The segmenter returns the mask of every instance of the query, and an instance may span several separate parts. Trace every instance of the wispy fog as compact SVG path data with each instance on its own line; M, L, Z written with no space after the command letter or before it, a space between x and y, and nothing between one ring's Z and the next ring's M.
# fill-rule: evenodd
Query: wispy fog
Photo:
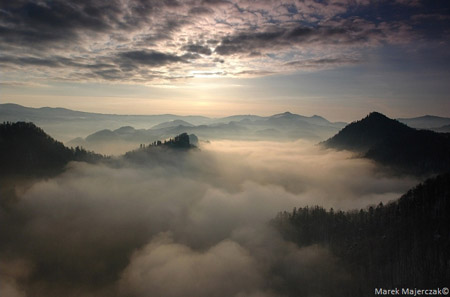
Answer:
M280 211L308 205L320 205L327 208L344 209L360 208L397 198L418 181L412 179L382 175L371 161L353 158L349 153L326 150L307 142L252 142L218 141L202 145L201 149L188 152L156 152L137 163L121 160L108 165L90 165L82 163L71 163L65 173L51 179L38 182L21 195L19 201L1 213L0 220L2 239L0 245L0 289L3 296L137 296L185 296L210 297L288 296L293 291L308 296L336 292L351 279L339 262L325 247L315 246L300 248L283 240L267 223Z

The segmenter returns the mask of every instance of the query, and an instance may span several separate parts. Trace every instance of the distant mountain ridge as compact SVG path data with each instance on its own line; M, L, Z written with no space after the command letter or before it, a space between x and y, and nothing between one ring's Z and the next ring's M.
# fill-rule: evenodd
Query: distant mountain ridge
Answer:
M288 112L267 117L247 115L239 115L213 120L208 124L195 125L183 120L174 120L156 125L149 129L135 129L132 127L125 127L115 130L104 129L91 134L83 139L78 138L70 141L69 144L74 145L83 145L95 150L98 145L104 147L110 142L114 141L124 143L150 143L159 139L165 139L174 135L185 133L194 134L204 140L213 139L254 140L289 140L306 139L316 141L324 139L336 133L344 125L330 122L324 118L316 115L309 117L299 115ZM119 133L119 130L126 130L126 133Z
M195 124L201 124L209 122L210 118L199 116L181 116L169 114L149 115L123 115L95 113L76 111L63 108L52 108L48 107L36 108L25 107L17 104L6 103L8 104L0 104L0 123L5 121L14 122L22 121L27 122L32 122L42 128L53 137L63 141L68 141L76 137L84 137L100 130L107 129L117 129L124 126L132 126L138 129L148 128L161 123L179 119Z
M120 140L128 141L149 142L185 132L194 133L203 138L214 138L220 133L226 138L239 139L269 137L275 139L289 139L308 138L317 140L326 138L332 135L345 125L341 123L332 123L322 117L315 115L310 117L298 115L288 112L271 116L243 115L236 115L220 118L211 118L200 116L181 116L168 114L158 115L120 115L83 112L60 108L30 108L15 104L0 104L0 121L8 121L12 122L21 121L32 122L42 128L53 137L66 142L76 138L79 140L102 130L116 131L117 137L111 134L111 138L127 138ZM131 127L137 131L130 130L127 136L116 130L122 127ZM91 137L89 141L78 144L86 145L95 137ZM191 131L182 131L186 127L190 127ZM148 131L162 129L157 133ZM75 141L70 145L77 145Z
M193 127L194 125L190 123L183 120L171 120L173 121L165 122L161 123L152 127L152 129L159 129L172 127L181 126L189 127Z
M391 119L377 112L373 112L362 120L354 122L348 125L337 134L323 143L326 147L338 149L344 149L357 152L362 156L371 159L401 172L417 175L422 175L445 172L450 170L450 134L433 132L428 130L417 130L409 127L396 120Z
M445 125L441 127L433 129L436 132L446 133L450 133L450 123L449 125Z
M316 115L309 117L304 116L296 114L291 114L293 113L286 111L288 112L285 112L280 114L276 114L271 116L270 119L274 119L295 120L302 120L309 123L321 125L320 124L328 125L332 123L320 116Z
M402 118L396 119L399 121L409 126L410 127L418 129L425 129L432 130L437 132L441 132L440 130L446 129L445 128L445 126L450 126L450 118L428 115L412 118Z

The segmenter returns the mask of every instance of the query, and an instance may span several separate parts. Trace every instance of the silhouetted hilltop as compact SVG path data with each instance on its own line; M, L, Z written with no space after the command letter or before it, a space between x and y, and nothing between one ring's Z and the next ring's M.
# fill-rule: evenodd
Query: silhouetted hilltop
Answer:
M128 152L123 156L125 160L140 164L144 164L145 166L161 164L165 164L165 166L171 166L180 167L185 157L186 157L184 153L198 147L190 143L190 136L186 133L181 133L173 138L163 141L158 140L148 145L141 144L139 149ZM192 139L197 136L191 135Z
M186 132L176 136L172 139L172 138L166 141L157 143L154 143L154 145L159 146L181 149L186 149L193 148L194 146L190 144L190 141L189 136Z
M101 155L95 154L78 147L74 149L65 147L62 143L55 140L48 135L40 128L31 123L23 122L11 123L7 122L0 125L0 175L17 174L31 176L44 175L50 175L60 172L69 161L84 161L93 162L102 159Z
M447 173L428 180L409 191L397 201L358 211L336 212L332 209L328 211L319 206L295 209L291 212L280 213L273 223L287 240L293 241L300 246L318 244L326 246L341 259L345 267L352 275L354 287L347 296L370 296L375 288L413 287L420 288L430 288L448 285L450 277L450 216L450 174Z
M409 127L395 120L389 118L377 112L373 112L363 119L352 123L348 125L337 134L323 143L326 147L338 149L344 149L359 152L362 156L373 160L404 173L419 175L434 173L441 173L450 170L450 134L441 133L425 130L417 130Z
M148 149L150 150L154 148L164 148L183 149L187 149L196 148L196 146L192 144L191 143L191 138L196 140L198 143L198 138L193 134L189 135L186 133L182 133L172 138L168 139L170 140L160 141L156 141L147 146L143 145L141 145L141 149Z

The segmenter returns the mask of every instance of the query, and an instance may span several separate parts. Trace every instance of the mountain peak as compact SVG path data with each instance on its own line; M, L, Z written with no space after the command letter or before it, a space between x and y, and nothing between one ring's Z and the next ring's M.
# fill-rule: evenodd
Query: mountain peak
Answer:
M331 138L324 142L325 146L340 149L345 149L357 152L363 156L406 173L419 175L423 174L444 172L450 168L450 159L448 153L450 149L450 140L444 135L430 131L413 129L398 121L387 117L380 113L376 112L372 112L362 120L354 122L348 125L337 134Z
M336 135L325 142L329 145L337 147L342 146L344 148L351 143L350 147L356 147L360 150L367 150L375 144L388 138L390 139L394 139L401 135L409 133L414 130L401 123L396 120L391 119L378 112L372 112L364 118L348 125Z
M194 125L190 123L183 120L177 119L161 123L154 126L150 129L158 129L174 127L181 126L189 127L193 127Z
M371 112L367 117L366 115L366 119L386 119L391 120L388 117L381 113L373 111L374 112Z
M287 111L286 112L273 115L273 116L270 117L273 118L293 118L300 117L299 115L291 113L292 112Z

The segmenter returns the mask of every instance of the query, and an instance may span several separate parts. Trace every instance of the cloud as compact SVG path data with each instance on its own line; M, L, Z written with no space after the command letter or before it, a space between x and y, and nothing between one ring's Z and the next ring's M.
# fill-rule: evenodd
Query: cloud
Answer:
M294 61L289 62L284 64L285 67L293 67L296 69L308 69L329 68L334 67L338 65L352 65L361 63L360 59L348 57L326 57L318 59L309 59Z
M21 81L0 81L0 86L7 87L18 87L16 88L25 87L48 87L48 85L35 82Z
M444 21L448 18L448 4L442 2L434 6L422 1L383 1L375 3L368 1L249 1L245 0L227 1L156 1L152 0L100 1L20 1L3 2L1 8L0 36L2 56L0 63L5 69L3 75L12 75L4 79L13 79L26 73L31 80L36 77L53 80L82 81L99 81L148 82L159 83L176 79L189 79L192 70L207 72L221 72L225 76L232 76L238 72L245 72L254 76L304 69L302 65L292 63L288 69L279 69L279 65L306 59L324 59L328 56L351 54L356 57L364 48L376 48L384 44L406 44L419 40L444 40L448 34L448 27ZM343 63L329 63L329 67L340 67ZM95 68L106 64L111 66L100 70ZM124 58L133 65L128 67L123 63ZM311 64L308 69L322 69ZM132 67L139 63L139 72ZM187 52L198 56L184 56ZM152 71L155 66L159 68L157 72ZM175 68L171 65L179 62Z
M111 28L104 16L109 15L113 17L117 14L117 9L114 5L102 4L96 1L82 3L76 2L56 1L41 3L30 1L14 1L3 6L5 20L0 28L3 42L18 44L25 46L39 46L43 43L66 42L74 42L79 38L79 34L78 30L86 30L94 32L98 32L107 31Z
M204 251L196 251L185 245L173 242L172 238L166 233L161 234L133 255L129 266L125 269L120 282L121 292L124 296L132 295L137 296L162 295L171 297L182 296L234 296L247 297L254 296L271 297L280 296L284 293L300 296L314 296L314 294L328 294L346 290L342 288L351 280L349 275L340 267L337 259L326 249L315 245L302 248L286 243L269 231L261 230L246 230L237 235L237 241L227 240L220 242ZM251 243L244 241L239 244L239 237L248 239L253 238L257 241ZM258 236L251 232L259 232Z
M211 55L212 52L210 48L206 46L190 44L191 45L187 45L182 48L184 50L195 53L207 55Z
M239 33L238 35L226 37L222 40L220 44L216 47L215 52L221 55L229 55L242 52L255 51L253 50L269 47L274 47L274 43L284 35L285 31L283 30L275 30L273 31L249 33Z
M163 291L168 296L184 296L188 293L198 296L269 296L326 294L346 286L351 280L336 258L325 247L315 246L300 248L283 240L278 233L266 223L279 212L306 205L318 205L340 209L358 208L395 199L417 181L411 179L385 176L379 173L372 162L353 158L349 153L324 150L302 141L289 143L216 141L198 151L182 154L175 152L157 152L135 163L117 160L108 165L92 165L81 163L71 163L65 173L54 178L37 182L24 189L18 189L19 200L10 205L8 212L0 209L0 231L3 239L0 245L0 258L2 287L16 294L51 297L56 296L109 296L117 294L139 296L160 295Z
M193 250L187 246L173 242L171 238L166 235L161 235L146 246L134 254L129 265L124 271L121 281L121 285L124 295L143 296L166 296L170 297L185 296L224 296L269 296L261 292L257 289L263 287L263 279L258 270L255 260L248 251L235 242L228 240L223 241L203 252Z
M28 264L25 260L18 259L12 260L0 261L0 292L2 292L2 295L12 297L22 297L26 296L25 292L21 288L19 282L25 280L30 274L32 269L29 262Z
M355 22L348 23L344 22L339 22L338 24L322 26L306 27L308 26L298 26L291 28L271 28L264 32L251 32L241 33L224 37L215 50L219 55L228 55L242 53L249 53L262 50L272 52L281 51L286 48L295 46L304 47L323 45L347 46L352 45L361 46L369 44L374 40L382 37L382 30L374 30L370 27L366 28L364 22L355 27Z
M189 11L190 14L200 15L203 14L212 14L214 11L210 8L203 6L194 6L196 7L192 7Z
M186 62L183 58L175 55L169 54L153 51L130 51L128 52L120 53L119 56L121 59L126 60L119 63L131 62L132 63L145 65L152 66L161 66L172 63L181 62Z

